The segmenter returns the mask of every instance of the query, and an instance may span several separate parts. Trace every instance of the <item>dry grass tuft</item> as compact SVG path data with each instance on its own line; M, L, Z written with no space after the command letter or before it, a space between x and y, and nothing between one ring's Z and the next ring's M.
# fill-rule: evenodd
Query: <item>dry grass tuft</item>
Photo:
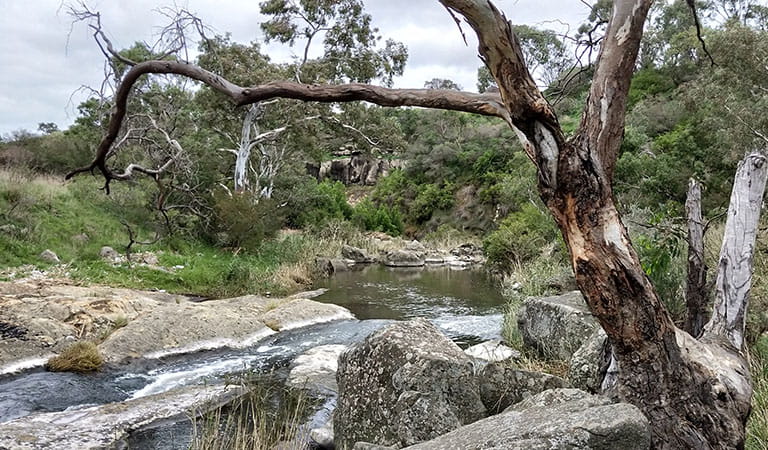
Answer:
M51 358L45 365L47 370L55 372L68 372L85 373L97 371L103 366L104 361L97 347L93 342L83 341L79 341L66 348L61 354Z

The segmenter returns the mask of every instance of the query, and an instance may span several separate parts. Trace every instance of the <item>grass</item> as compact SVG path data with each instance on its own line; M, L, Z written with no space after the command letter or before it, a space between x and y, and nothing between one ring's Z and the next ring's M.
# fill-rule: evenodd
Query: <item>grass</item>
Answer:
M49 359L45 366L47 370L55 372L68 372L87 373L97 371L103 366L104 361L95 343L87 341L79 341L64 349L60 354Z
M248 375L237 382L247 389L247 393L232 404L217 409L193 420L194 435L189 449L194 450L271 450L277 447L287 450L306 448L306 440L301 436L302 426L308 414L317 405L304 391L287 387L268 375Z
M768 449L768 336L764 336L751 348L751 371L753 379L753 386L754 392L752 402L753 409L749 420L747 424L747 431L746 450L764 450Z

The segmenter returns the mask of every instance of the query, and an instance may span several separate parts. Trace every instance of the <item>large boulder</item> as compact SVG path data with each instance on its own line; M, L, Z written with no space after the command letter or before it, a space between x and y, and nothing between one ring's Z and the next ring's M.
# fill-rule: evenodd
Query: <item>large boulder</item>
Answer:
M387 253L383 259L383 263L388 266L395 267L419 267L425 265L425 260L423 254L419 252L410 250L396 250Z
M544 391L509 410L465 426L430 441L421 443L407 448L415 450L462 449L493 450L580 450L645 450L650 448L650 427L648 421L638 408L626 403L612 404L608 399L575 390L558 390Z
M481 370L480 379L481 397L484 404L490 412L497 413L516 403L546 390L565 387L567 383L562 378L544 373L519 369L504 363L490 363Z
M337 377L339 392L338 405L333 418L337 449L352 449L356 442L368 442L386 446L404 446L431 439L484 417L487 412L481 400L472 359L426 320L419 319L390 325L379 330L341 355Z
M518 321L518 328L526 346L533 349L546 358L552 358L566 361L570 359L574 352L582 346L596 330L600 327L588 309L582 295L579 291L573 291L562 295L549 297L532 297L525 300L517 315Z
M568 380L573 387L594 393L599 393L609 365L611 354L607 336L602 328L598 328L590 337L572 356L569 363Z

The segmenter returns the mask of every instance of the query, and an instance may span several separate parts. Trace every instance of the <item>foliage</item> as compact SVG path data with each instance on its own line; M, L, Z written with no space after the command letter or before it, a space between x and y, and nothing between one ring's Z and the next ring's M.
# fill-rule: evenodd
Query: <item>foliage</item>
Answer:
M47 370L55 372L69 372L86 373L100 370L104 363L104 361L95 343L87 341L78 341L64 349L60 354L49 359L45 366Z
M302 228L314 225L320 225L331 220L349 220L353 213L352 208L347 201L345 188L343 184L337 181L324 181L319 183L309 178L303 178L304 183L296 183L291 187L287 187L281 190L287 192L286 207L289 211L287 223L292 226Z
M530 260L542 253L542 249L549 243L556 240L558 233L554 223L549 215L537 207L531 204L524 204L520 210L509 214L499 225L498 229L487 235L483 242L483 247L489 262L500 267L512 267Z
M397 236L403 233L405 227L403 222L402 215L397 207L392 207L384 205L375 205L370 199L366 199L357 204L354 208L352 216L352 221L366 230L375 231L379 231Z
M258 198L252 193L232 194L223 192L215 194L214 205L215 216L212 226L213 236L217 245L225 247L241 248L252 251L258 248L260 244L266 240L274 237L280 228L282 222L279 209L273 200L264 198Z
M745 449L750 450L762 450L768 448L768 336L764 335L750 348L750 355L753 393L752 404L752 411L747 426L747 432Z

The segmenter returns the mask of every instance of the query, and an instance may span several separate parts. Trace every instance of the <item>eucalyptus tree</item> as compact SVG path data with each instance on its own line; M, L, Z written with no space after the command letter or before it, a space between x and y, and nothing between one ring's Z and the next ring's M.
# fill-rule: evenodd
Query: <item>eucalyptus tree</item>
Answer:
M294 81L274 81L243 86L193 64L162 60L141 62L125 73L115 95L115 106L108 127L91 164L68 175L100 170L107 186L118 177L107 158L121 128L132 86L146 74L174 74L200 81L240 106L281 97L310 102L340 102L365 101L385 106L414 106L454 110L497 117L513 129L537 171L538 193L557 223L567 246L577 283L590 309L607 334L618 366L617 396L639 407L651 422L654 448L739 448L744 446L744 426L750 411L751 386L744 344L744 324L750 281L751 257L768 164L764 155L754 154L745 159L737 174L718 276L714 314L698 340L676 327L643 270L615 204L612 185L623 134L627 96L651 0L614 0L596 63L595 71L578 130L567 139L552 107L543 96L526 65L519 40L507 18L488 0L439 0L453 14L462 16L479 38L479 55L496 81L500 93L475 94L450 90L420 89L395 89L359 83L337 84L305 84Z

